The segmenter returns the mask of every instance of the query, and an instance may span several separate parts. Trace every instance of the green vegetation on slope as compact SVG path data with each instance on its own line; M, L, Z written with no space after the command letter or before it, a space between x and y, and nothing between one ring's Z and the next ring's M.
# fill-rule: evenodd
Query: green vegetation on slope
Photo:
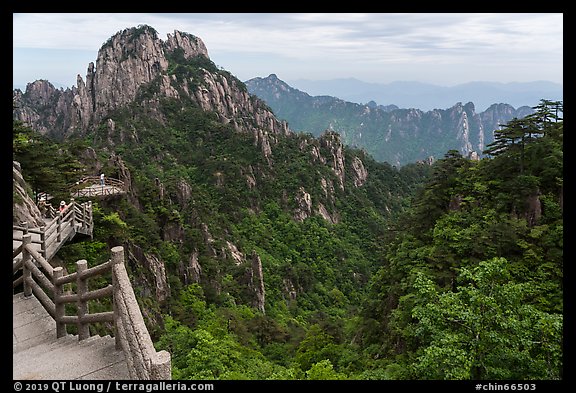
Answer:
M561 103L543 101L534 115L522 120L514 120L498 133L495 142L486 150L492 157L476 162L465 160L452 150L437 164L432 179L416 199L406 215L397 223L397 238L388 245L384 264L371 282L370 295L362 310L363 321L362 346L371 350L375 356L386 359L383 364L394 379L562 379L563 273L562 141L564 124L556 115Z

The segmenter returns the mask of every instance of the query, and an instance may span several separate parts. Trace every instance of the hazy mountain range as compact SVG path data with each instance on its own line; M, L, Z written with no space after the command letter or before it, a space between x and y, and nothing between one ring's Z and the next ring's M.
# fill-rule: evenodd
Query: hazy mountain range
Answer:
M386 84L372 83L366 82L353 78L318 80L306 80L302 79L285 81L291 86L314 96L327 95L337 97L343 100L356 103L366 103L373 101L380 105L395 105L401 108L414 108L426 111L451 107L458 102L474 102L477 111L484 111L494 103L506 103L517 108L523 106L536 106L543 97L552 100L563 100L563 85L547 81L538 81L521 83L473 82L447 87L413 81L398 81Z
M494 103L484 111L476 111L475 102L457 102L442 109L424 110L412 108L403 110L395 105L376 105L373 101L364 105L329 96L313 96L290 86L273 74L265 78L254 78L245 82L250 93L265 101L279 118L287 121L291 129L319 136L326 130L337 131L347 145L363 149L379 161L397 165L402 165L431 157L440 158L449 150L456 149L466 157L473 152L480 154L495 137L492 132L515 117L521 118L533 112L531 106L514 107L507 103Z

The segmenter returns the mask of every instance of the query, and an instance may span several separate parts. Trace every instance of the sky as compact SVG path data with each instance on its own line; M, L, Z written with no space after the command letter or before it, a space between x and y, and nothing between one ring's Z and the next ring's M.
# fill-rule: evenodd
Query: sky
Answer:
M88 64L96 61L99 48L116 32L143 24L153 27L163 41L176 30L192 34L202 39L213 62L243 81L256 77L265 77L273 73L283 81L353 78L367 82L386 83L397 81L415 81L444 86L451 86L472 81L511 82L550 81L563 84L563 13L248 13L13 13L13 87L24 89L27 83L40 79L46 79L58 87L75 87L78 74L85 80Z

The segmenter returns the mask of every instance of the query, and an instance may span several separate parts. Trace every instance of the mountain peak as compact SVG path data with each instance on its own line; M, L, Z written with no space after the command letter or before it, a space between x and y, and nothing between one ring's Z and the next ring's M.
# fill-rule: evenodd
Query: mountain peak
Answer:
M164 41L159 38L155 29L147 25L141 25L122 30L108 39L99 50L95 65L92 61L88 66L85 80L78 74L76 87L60 92L46 84L41 84L35 89L30 88L23 94L14 93L14 99L18 101L21 108L17 110L15 116L23 119L42 133L50 133L61 138L73 133L85 133L105 121L113 113L134 103L145 106L161 123L165 121L164 116L159 108L161 98L181 100L183 105L191 101L203 110L215 112L223 123L233 123L236 129L259 135L265 133L289 133L288 125L279 121L262 102L249 95L244 85L230 73L220 70L210 59L204 42L194 35L176 30ZM49 113L35 104L40 101L53 112ZM263 149L267 150L267 137L262 137ZM254 114L258 117L253 121L245 120ZM53 123L52 118L60 119L56 128Z
M168 33L166 42L160 39L157 32L153 27L146 25L140 25L136 27L127 28L117 33L108 39L102 46L99 51L99 58L101 52L106 53L111 49L117 51L122 48L123 52L119 55L122 60L130 57L153 56L163 56L166 52L170 53L178 50L182 51L184 59L187 59L198 56L203 56L209 59L207 48L204 43L200 38L189 33L174 30L173 34Z

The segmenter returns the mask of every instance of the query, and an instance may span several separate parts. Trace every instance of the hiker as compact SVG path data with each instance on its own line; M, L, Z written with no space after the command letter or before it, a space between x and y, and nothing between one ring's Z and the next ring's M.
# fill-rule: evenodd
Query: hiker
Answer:
M100 178L100 185L103 186L105 185L105 177L104 173L101 173Z
M47 216L46 215L48 209L45 198L43 197L41 197L38 205L41 215L43 218Z
M60 204L59 208L59 212L62 213L67 207L66 203L65 201L61 201Z

